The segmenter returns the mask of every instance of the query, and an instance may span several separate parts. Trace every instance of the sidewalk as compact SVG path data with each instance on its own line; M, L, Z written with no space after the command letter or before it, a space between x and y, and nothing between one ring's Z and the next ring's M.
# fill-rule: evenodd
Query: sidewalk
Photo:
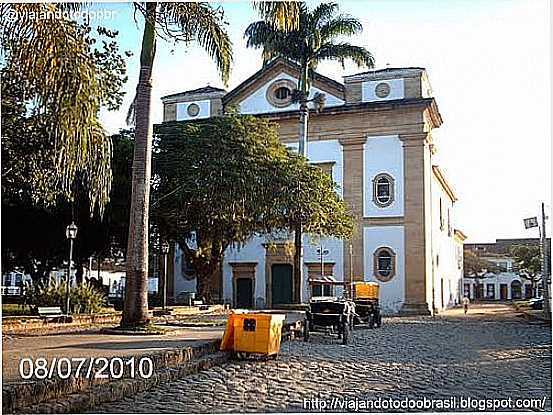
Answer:
M3 384L17 382L22 380L19 371L20 359L27 358L36 359L43 356L49 363L55 358L89 358L135 356L146 356L159 352L186 348L205 343L211 342L222 338L224 327L199 327L197 328L179 328L170 334L160 335L125 335L103 334L98 331L94 333L79 333L46 335L37 337L30 337L14 335L4 335L2 339L2 358Z
M2 391L2 409L4 413L16 412L25 413L44 413L83 412L92 405L112 401L155 386L222 363L228 359L228 354L218 351L224 327L181 328L168 325L169 333L162 335L136 335L104 334L98 330L94 332L57 334L38 336L4 335L2 341L3 374ZM20 362L25 359L23 367L30 379L23 379L20 372ZM75 374L80 361L74 358L83 358L84 362L80 375ZM43 358L47 361L45 373L43 363L37 365L37 358ZM42 365L40 378L38 371L29 371L30 367L37 368ZM61 373L67 373L68 364L72 373L62 377ZM145 367L141 373L139 366ZM95 376L102 372L105 376Z

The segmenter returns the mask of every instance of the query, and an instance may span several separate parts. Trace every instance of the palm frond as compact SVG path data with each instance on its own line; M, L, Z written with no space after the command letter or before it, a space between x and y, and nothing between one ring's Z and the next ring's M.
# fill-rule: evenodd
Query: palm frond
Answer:
M288 31L297 29L299 26L299 19L301 3L296 1L254 1L253 6L259 13L262 18L274 28L278 30Z
M325 41L330 40L338 36L352 36L361 33L363 29L361 22L357 19L353 17L346 15L340 15L334 19L330 20L320 27L321 38Z
M194 40L198 42L214 60L220 73L221 77L225 84L228 82L232 63L232 43L227 33L223 27L224 23L222 9L214 8L209 4L204 2L198 3L187 2L185 3L160 3L159 12L162 30L171 37L176 40L192 41Z
M316 25L319 26L324 23L331 19L334 14L338 11L339 7L337 3L322 3L315 8L311 14L311 18Z
M345 60L350 60L360 67L373 68L375 61L373 55L368 50L363 47L355 46L348 43L327 43L318 51L317 56L318 60L335 60L340 61L344 66Z

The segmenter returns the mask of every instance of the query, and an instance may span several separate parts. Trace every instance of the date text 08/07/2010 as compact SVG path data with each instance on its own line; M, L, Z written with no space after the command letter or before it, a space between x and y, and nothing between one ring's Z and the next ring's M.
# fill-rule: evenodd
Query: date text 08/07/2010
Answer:
M137 358L133 357L126 358L116 357L111 358L99 357L95 358L75 357L70 358L66 357L59 358L55 357L50 361L44 357L34 358L24 358L20 360L19 367L19 374L24 380L35 379L39 380L46 379L51 379L55 377L66 379L72 376L76 378L82 377L87 378L104 379L108 378L117 379L121 378L125 375L130 378L140 377L141 378L148 378L152 376L154 368L153 360L148 357Z

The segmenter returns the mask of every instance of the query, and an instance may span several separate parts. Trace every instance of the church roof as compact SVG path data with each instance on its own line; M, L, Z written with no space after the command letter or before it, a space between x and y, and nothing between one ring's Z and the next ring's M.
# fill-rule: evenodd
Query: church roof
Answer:
M161 100L166 99L184 96L188 95L209 94L209 93L218 92L226 93L226 90L208 85L207 86L191 90L181 92L168 95L162 97Z

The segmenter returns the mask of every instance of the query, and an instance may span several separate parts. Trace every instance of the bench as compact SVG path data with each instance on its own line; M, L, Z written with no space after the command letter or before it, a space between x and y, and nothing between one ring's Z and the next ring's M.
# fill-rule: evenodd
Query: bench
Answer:
M56 307L38 307L38 313L41 318L47 319L54 318L65 317L65 313L64 315L62 311L60 306Z

